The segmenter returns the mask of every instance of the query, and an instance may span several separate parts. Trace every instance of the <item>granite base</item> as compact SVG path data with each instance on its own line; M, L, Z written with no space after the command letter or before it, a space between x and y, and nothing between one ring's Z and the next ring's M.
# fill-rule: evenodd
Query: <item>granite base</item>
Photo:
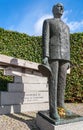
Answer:
M40 129L41 130L83 130L83 117L79 116L80 115L73 114L72 117L61 118L59 121L56 121L50 118L49 115L49 111L40 111L42 112L38 112L36 120L37 125Z

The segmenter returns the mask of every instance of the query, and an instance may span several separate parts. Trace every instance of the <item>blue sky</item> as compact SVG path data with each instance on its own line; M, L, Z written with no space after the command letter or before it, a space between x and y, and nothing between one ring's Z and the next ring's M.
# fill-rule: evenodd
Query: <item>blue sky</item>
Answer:
M54 4L59 3L59 2L63 4L65 9L62 19L64 22L68 24L70 28L70 32L72 33L77 32L83 32L83 0L0 0L0 27L5 29L8 30L17 31L23 33L27 33L29 35L33 35L37 36L42 34L42 24L44 20L45 19L54 17L53 16L51 11Z

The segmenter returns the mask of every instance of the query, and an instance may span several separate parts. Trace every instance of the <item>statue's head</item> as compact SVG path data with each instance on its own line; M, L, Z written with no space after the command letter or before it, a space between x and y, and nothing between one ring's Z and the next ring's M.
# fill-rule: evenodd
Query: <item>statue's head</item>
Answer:
M59 3L57 3L57 4L53 6L52 10L54 17L59 18L61 17L64 11L64 9L63 4Z

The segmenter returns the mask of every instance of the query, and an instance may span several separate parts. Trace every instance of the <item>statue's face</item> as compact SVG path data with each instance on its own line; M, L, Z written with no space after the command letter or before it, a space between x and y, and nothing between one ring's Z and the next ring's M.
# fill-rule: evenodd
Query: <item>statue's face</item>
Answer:
M59 14L63 14L63 6L61 5L57 5L56 8L57 13Z
M54 6L53 9L53 13L55 17L61 17L64 11L63 5L62 4L58 4Z

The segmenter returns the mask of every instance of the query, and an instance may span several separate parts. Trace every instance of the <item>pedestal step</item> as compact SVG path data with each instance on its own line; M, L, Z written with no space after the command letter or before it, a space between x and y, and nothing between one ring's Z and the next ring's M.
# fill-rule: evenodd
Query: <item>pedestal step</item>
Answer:
M38 127L42 130L83 130L83 120L81 121L78 120L78 121L64 124L60 125L55 125L50 122L38 114L37 113L36 123Z
M47 91L45 92L41 91L37 92L38 91L34 91L26 93L24 92L0 92L0 99L1 97L0 101L0 105L11 105L15 104L13 105L18 104L33 103L39 103L44 102L42 103L47 102L48 102L48 92Z
M24 83L26 84L20 83L8 83L8 92L24 92L37 91L48 91L48 84L44 84L43 82L43 84L37 83L36 84L30 83L31 84Z
M22 112L26 112L31 111L29 112L33 111L44 110L50 109L47 107L49 106L48 103L35 103L31 104L26 104L12 105L8 105L0 106L0 115L5 114L17 113Z
M36 84L41 83L42 84L43 83L47 83L48 80L47 77L43 77L34 75L30 75L30 74L27 76L15 76L14 79L14 83L35 83L33 84L38 83Z

